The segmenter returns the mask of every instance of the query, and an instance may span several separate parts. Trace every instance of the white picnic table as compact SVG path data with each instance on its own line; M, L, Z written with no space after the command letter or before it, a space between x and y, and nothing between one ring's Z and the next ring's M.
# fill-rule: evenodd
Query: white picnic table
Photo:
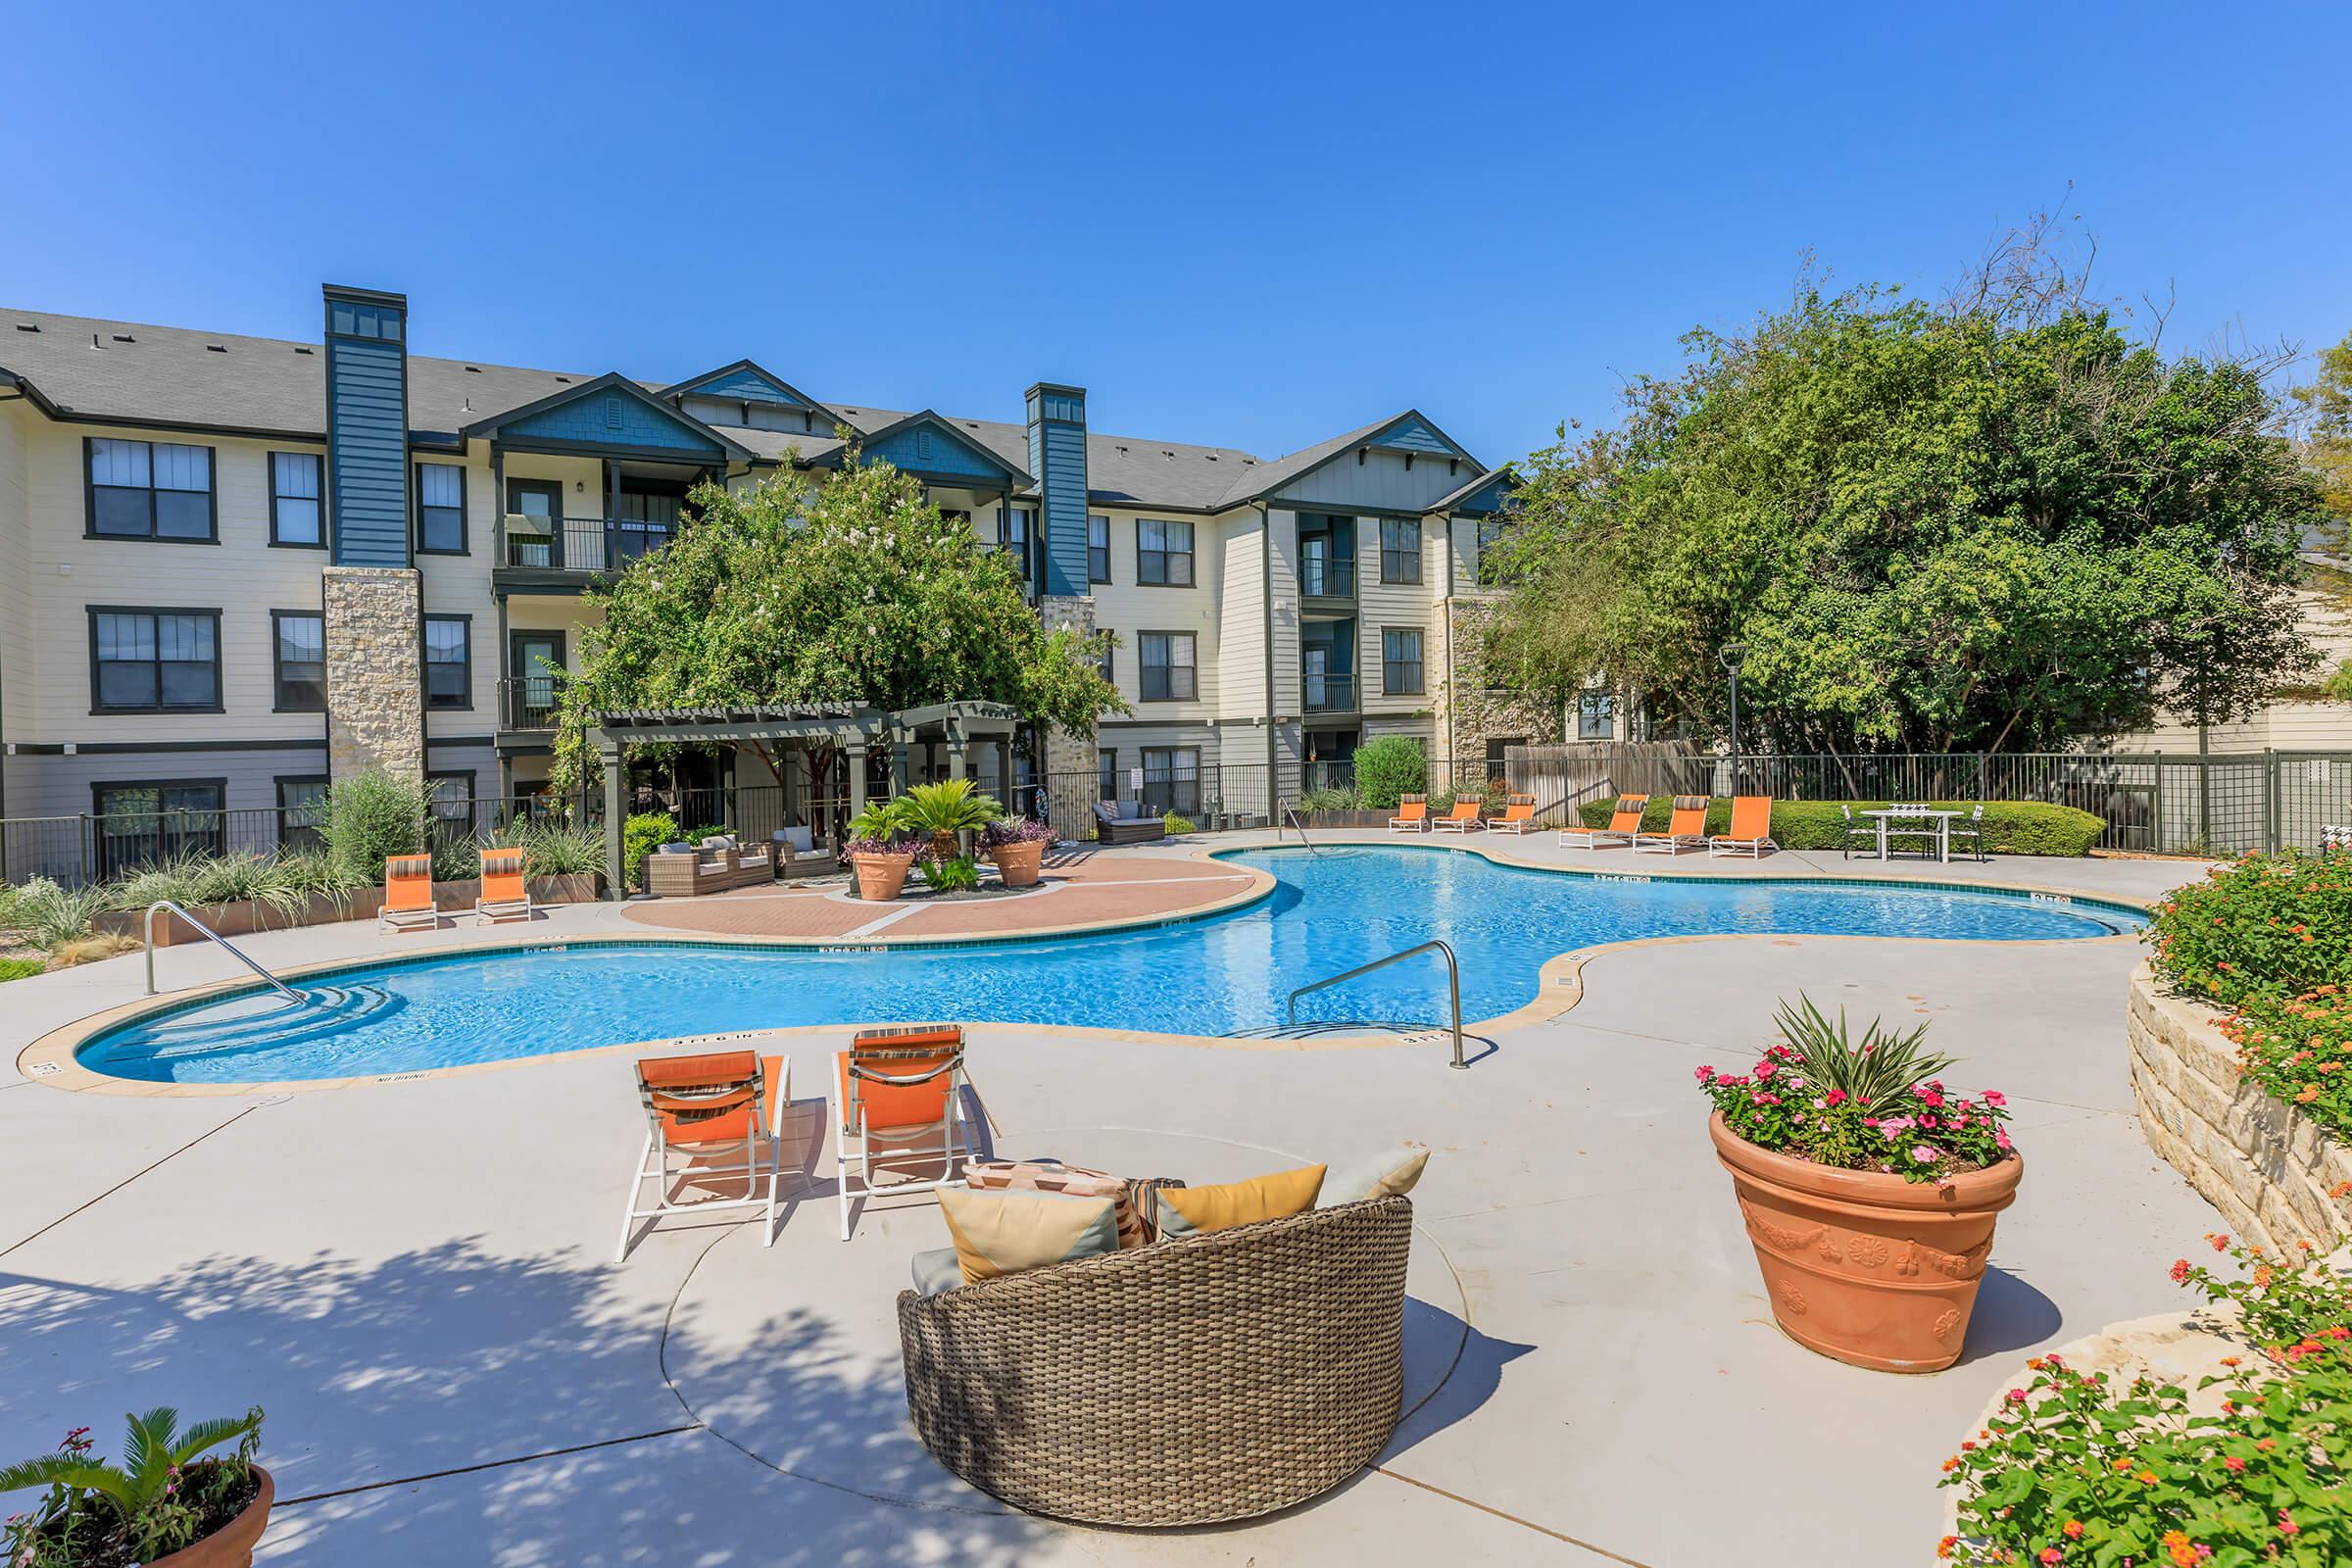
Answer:
M1933 840L1936 857L1940 862L1949 863L1950 827L1953 819L1962 813L1955 810L1920 805L1893 805L1884 808L1866 810L1858 814L1876 819L1877 839L1877 858L1889 859L1889 835L1912 836Z

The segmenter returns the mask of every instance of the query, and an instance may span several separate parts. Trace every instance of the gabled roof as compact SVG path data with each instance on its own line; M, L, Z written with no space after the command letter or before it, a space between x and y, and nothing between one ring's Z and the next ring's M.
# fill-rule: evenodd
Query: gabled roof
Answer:
M661 389L661 396L672 399L693 394L773 404L825 415L829 423L840 416L834 411L747 358Z
M1409 409L1397 415L1314 445L1264 466L1241 479L1224 496L1220 505L1229 507L1259 499L1320 468L1348 453L1365 447L1433 454L1475 464L1477 459L1416 410Z
M683 453L696 444L712 452L748 461L756 455L733 438L663 401L639 383L614 371L579 385L567 387L526 404L476 419L461 428L459 434L467 437L522 432L553 440L577 441L583 445L600 444L603 438L597 424L611 425L609 419L583 423L576 435L553 416L583 401L617 396L640 416L631 423L635 433L672 429L693 439L690 443L663 440L610 443L614 445L676 446Z
M1014 489L1030 485L1034 481L1023 466L978 438L977 431L926 409L864 431L858 444L865 455L884 459L905 471L926 475L994 478Z
M1468 514L1482 514L1500 511L1504 497L1519 488L1522 483L1513 466L1506 466L1480 473L1454 491L1433 503L1425 510L1430 513L1452 512Z

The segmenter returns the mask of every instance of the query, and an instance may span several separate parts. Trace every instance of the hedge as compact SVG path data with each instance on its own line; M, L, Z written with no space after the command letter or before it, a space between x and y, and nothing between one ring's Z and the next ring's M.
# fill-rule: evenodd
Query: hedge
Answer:
M2024 856L2078 857L2088 853L2104 830L2103 820L2095 814L2073 808L2041 803L1986 802L1983 826L1986 853ZM1780 848L1792 851L1838 851L1845 842L1845 820L1838 802L1775 800L1771 812L1771 834ZM1670 823L1672 797L1653 796L1642 818L1644 830L1663 832ZM1706 828L1711 835L1729 832L1731 805L1728 797L1710 800ZM1579 811L1587 826L1605 827L1614 811L1613 798L1584 804ZM1977 802L1929 802L1941 808L1973 813ZM1881 801L1843 803L1856 814L1891 804Z

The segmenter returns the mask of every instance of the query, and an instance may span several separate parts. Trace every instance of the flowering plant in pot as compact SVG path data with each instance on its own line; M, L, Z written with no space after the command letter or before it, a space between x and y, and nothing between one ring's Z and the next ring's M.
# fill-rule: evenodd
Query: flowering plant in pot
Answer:
M862 900L884 902L897 898L925 840L906 826L896 803L870 802L850 824L844 851L855 871L858 897Z
M180 1430L177 1411L163 1406L129 1418L120 1465L95 1459L88 1427L70 1432L55 1452L0 1470L0 1492L46 1488L39 1502L0 1524L0 1545L11 1568L247 1568L273 1502L275 1490L269 1473L253 1461L264 1413L257 1405L241 1417L208 1420ZM200 1457L233 1440L237 1448L227 1457Z
M981 831L979 846L996 863L1002 883L1007 887L1028 887L1040 881L1043 852L1055 839L1053 830L1045 824L1028 818L1007 816L994 821Z
M1714 1106L1708 1129L1721 1162L1730 1173L1778 1324L1801 1345L1854 1365L1892 1371L1937 1371L1958 1359L1999 1212L2013 1201L2023 1165L2005 1130L2005 1099L1994 1091L1972 1098L1947 1090L1937 1075L1954 1063L1923 1047L1926 1025L1898 1034L1873 1020L1858 1042L1850 1037L1842 1010L1834 1023L1801 994L1795 1006L1783 1003L1775 1017L1784 1037L1745 1075L1701 1066L1695 1076Z

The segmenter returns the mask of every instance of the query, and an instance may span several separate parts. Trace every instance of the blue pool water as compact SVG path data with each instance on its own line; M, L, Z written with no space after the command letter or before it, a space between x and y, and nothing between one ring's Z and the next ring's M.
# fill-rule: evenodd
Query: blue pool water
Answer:
M155 1014L92 1040L79 1054L84 1065L116 1076L188 1082L252 1082L392 1073L728 1029L939 1018L1102 1026L1218 1036L1278 1025L1289 990L1436 936L1459 955L1464 1019L1494 1017L1533 999L1542 961L1579 946L1647 937L1725 932L1873 935L1965 939L2068 939L2137 928L2132 914L2108 906L1894 886L1795 886L1695 879L1603 880L1500 866L1475 855L1400 846L1245 852L1229 858L1275 873L1280 885L1258 904L1216 917L1081 938L877 952L762 951L671 943L576 944L352 968L302 982L310 1001L294 1008L265 991ZM1433 956L1303 1000L1301 1018L1433 1020L1444 1014L1444 965Z

